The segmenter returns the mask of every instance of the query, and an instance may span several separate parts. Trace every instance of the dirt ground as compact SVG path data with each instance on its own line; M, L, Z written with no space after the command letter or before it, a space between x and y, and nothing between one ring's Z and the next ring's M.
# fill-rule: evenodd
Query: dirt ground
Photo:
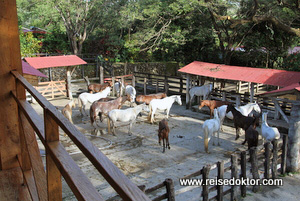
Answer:
M143 111L143 116L138 119L132 130L133 134L128 136L128 125L122 125L117 128L117 137L107 133L106 126L106 120L100 125L103 127L104 135L98 133L97 137L91 135L93 128L90 123L89 117L81 117L77 106L73 111L73 120L76 127L89 139L125 174L137 185L144 185L148 188L162 182L167 178L173 179L175 187L176 200L200 200L201 192L199 187L185 187L179 185L179 178L197 171L207 164L213 164L219 161L229 159L231 154L237 151L246 150L246 146L240 144L244 141L244 136L235 142L235 129L225 125L223 132L220 132L220 146L212 146L212 139L209 144L209 155L204 150L202 125L205 119L209 119L208 113L202 113L186 110L184 105L180 106L175 102L171 109L169 120L170 134L169 138L171 149L162 154L162 148L158 143L157 131L158 129L158 121L165 118L165 114L160 110L156 115L156 124L149 124L147 120L147 113ZM103 178L79 150L61 130L60 133L60 139L69 153L105 199L113 198L117 194ZM63 187L63 200L76 200L68 186L64 182ZM69 100L62 98L50 101L55 106L60 110L67 104ZM41 116L42 111L38 104L31 104ZM150 197L156 196L162 194L158 190L157 194L150 195ZM216 174L212 170L211 175ZM124 108L129 107L126 103Z

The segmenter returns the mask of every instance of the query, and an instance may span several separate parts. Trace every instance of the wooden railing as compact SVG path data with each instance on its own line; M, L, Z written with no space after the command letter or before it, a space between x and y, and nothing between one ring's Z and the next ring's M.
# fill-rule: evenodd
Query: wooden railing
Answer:
M16 71L10 71L16 80L17 86L21 86L29 92L36 100L43 109L44 113L44 119L41 118L26 100L19 100L14 92L10 92L19 107L19 115L25 119L38 136L46 149L46 174L43 168L37 169L32 163L32 173L34 180L29 176L24 176L32 197L35 195L39 197L39 200L62 200L62 188L61 177L62 175L78 200L104 200L99 193L65 149L59 140L59 127L64 131L90 161L99 172L120 196L123 200L151 200L134 184L95 146L72 124L30 84ZM27 153L32 162L36 160L41 160L39 154L37 155L36 151L31 152L32 146L28 145L23 147L22 153ZM28 142L35 140L35 136L24 134L25 141ZM41 193L42 189L47 192Z
M210 177L210 173L213 169L217 169L216 174L218 175L215 175L217 179L237 179L241 178L245 179L249 178L252 179L278 179L279 174L285 175L286 171L287 149L288 135L283 135L282 143L278 140L274 140L272 144L268 142L258 147L254 147L249 150L249 155L244 150L238 154L232 154L230 159L224 161L220 161L214 164L210 165L206 165L200 170L185 176L180 179L186 179L197 178L202 175L202 181L204 182ZM242 185L232 185L228 186L222 185L215 185L211 186L207 185L202 185L202 194L201 194L203 201L214 200L223 200L223 196L230 194L231 200L237 200L237 196L246 197L246 185L240 184ZM252 188L253 192L257 192L259 189L259 185L253 185ZM251 162L247 166L247 161ZM227 176L223 175L227 172ZM263 172L261 174L258 172ZM240 188L240 191L237 189Z

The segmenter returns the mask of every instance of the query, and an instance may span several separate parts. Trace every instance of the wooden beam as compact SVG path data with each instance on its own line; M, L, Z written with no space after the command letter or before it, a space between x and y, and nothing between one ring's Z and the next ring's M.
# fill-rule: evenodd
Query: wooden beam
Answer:
M289 123L289 121L287 117L282 110L276 98L271 98L274 104L276 110L280 112L280 113L286 122Z
M0 93L0 103L2 107L0 107L0 123L0 170L14 168L19 166L16 156L20 153L20 148L18 112L17 105L12 96L10 96L10 91L16 91L15 79L8 73L12 70L16 70L22 75L22 66L21 61L20 48L17 13L16 2L15 0L10 1L0 1L0 42L1 46L0 51L0 84L1 88Z

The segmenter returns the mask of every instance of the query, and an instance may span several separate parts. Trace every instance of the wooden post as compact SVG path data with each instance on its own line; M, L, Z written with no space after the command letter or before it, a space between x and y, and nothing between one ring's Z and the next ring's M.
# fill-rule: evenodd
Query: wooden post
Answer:
M124 67L124 75L127 75L127 64L128 66L127 62L125 62Z
M268 142L264 144L265 150L265 154L264 169L264 177L265 179L269 179L270 177L270 142Z
M68 89L67 90L69 99L72 100L73 98L72 94L71 79L71 72L72 68L73 67L69 66L67 68L67 85ZM53 94L53 90L52 88L52 92ZM53 97L51 98L54 98L54 94Z
M247 89L248 93L250 93L252 83L250 82L248 82L248 91Z
M224 178L224 161L220 161L222 162L217 162L218 172L218 177L217 175L218 181L220 178L220 180ZM223 201L223 185L217 185L217 200L219 201Z
M207 182L209 175L209 174L211 167L210 165L207 165L203 167L202 172L203 188L202 193L203 201L208 201L209 199L208 200L209 196L209 183Z
M257 153L257 149L254 147L253 147L249 150L250 154L251 166L251 170L253 177L253 179L259 179L258 166ZM255 185L254 187L253 185L253 192L258 192L259 188L259 185Z
M281 160L281 174L285 174L286 173L286 169L287 153L287 149L288 135L283 135L282 153Z
M164 85L165 92L168 96L168 87L169 89L168 82L168 78L169 77L165 76Z
M159 86L159 82L157 77L156 79L156 93L158 93Z
M241 93L241 81L238 81L237 86L237 93Z
M167 193L168 201L175 201L175 193L173 180L169 178L168 177L165 181L166 189Z
M134 74L132 76L132 86L135 87L136 85L136 78Z
M224 91L222 91L222 101L226 101L226 92Z
M250 103L253 103L254 101L254 83L251 83L250 96Z
M120 89L120 97L124 96L122 95L126 93L124 93L124 89L121 84ZM124 77L121 77L121 82L125 87L125 81Z
M62 200L62 189L61 174L59 170L55 164L54 160L52 159L48 149L46 148L46 165L47 173L46 171L47 177L48 196L48 200ZM47 109L44 109L44 115L45 135L45 139L46 143L55 142L55 141L59 141L59 129L58 125L52 118L50 114Z
M115 77L112 77L112 88L113 86L112 92L112 96L115 96Z
M276 179L278 176L277 166L278 154L278 141L276 138L273 142L273 152L272 167L272 179Z
M247 179L246 170L247 172L246 167L246 153L247 152L243 151L241 153L241 173L240 178L243 179ZM246 185L241 185L241 196L244 197L246 196Z
M236 96L236 107L239 107L241 104L241 96L242 95L238 94Z
M0 170L5 170L17 167L19 166L16 156L21 153L20 148L18 110L16 102L10 94L10 91L15 91L16 87L15 80L9 71L16 70L22 75L22 68L20 50L18 23L16 1L0 1L0 42L1 46L0 51L0 84L1 88L0 93L0 105L1 103L0 111L1 115L0 120L1 121L0 128ZM24 89L22 89L18 92L24 91L22 93L22 99L26 98Z
M183 92L183 79L181 75L180 80L180 87L179 92L181 96Z
M233 178L238 179L238 167L237 156L234 154L232 154L231 157L231 176L232 180ZM231 201L233 201L237 200L237 187L236 185L232 185L231 188Z
M146 93L147 89L147 78L144 78L144 95L148 94Z
M99 77L100 81L100 84L103 84L104 82L104 70L102 64L100 67L100 73Z
M189 104L190 100L189 94L190 82L190 76L191 75L187 74L186 83L186 109L187 109L191 108L189 106L190 102Z

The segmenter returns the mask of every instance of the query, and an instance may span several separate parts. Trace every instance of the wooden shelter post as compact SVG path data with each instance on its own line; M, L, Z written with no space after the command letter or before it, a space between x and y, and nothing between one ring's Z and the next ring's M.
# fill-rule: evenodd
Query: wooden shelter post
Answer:
M1 46L0 51L0 85L2 86L0 92L0 102L2 106L0 109L1 116L0 135L0 170L6 170L20 166L19 165L16 156L20 154L20 142L19 133L18 108L16 103L12 96L10 95L11 91L16 91L16 84L10 71L17 70L22 75L22 70L19 39L18 22L16 6L16 1L0 1L0 42ZM21 98L25 98L25 89L21 89L17 91L17 95Z
M189 109L189 105L190 99L189 95L190 83L190 76L191 75L187 74L186 83L186 109Z
M254 101L254 90L255 86L254 88L254 83L249 84L251 85L250 92L250 103L253 103Z

